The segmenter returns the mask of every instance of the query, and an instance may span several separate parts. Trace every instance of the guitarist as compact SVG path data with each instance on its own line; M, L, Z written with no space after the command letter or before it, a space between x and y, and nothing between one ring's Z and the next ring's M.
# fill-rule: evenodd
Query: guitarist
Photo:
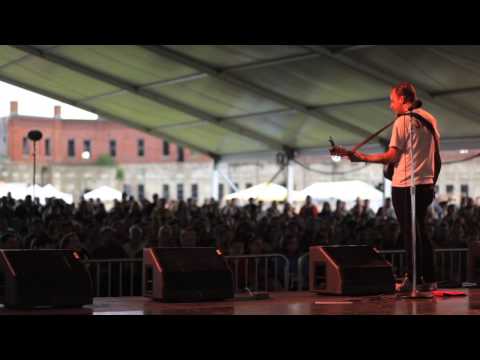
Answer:
M410 83L401 83L392 89L390 97L390 107L397 117L394 123L388 152L376 154L365 154L358 151L350 151L340 147L334 146L331 150L332 155L346 156L353 162L365 162L389 164L393 164L392 191L392 201L400 226L401 234L407 254L407 275L402 284L397 286L397 292L410 292L413 286L411 279L413 267L412 258L411 203L410 193L411 181L411 160L410 137L413 133L414 176L416 188L417 253L417 268L419 291L431 291L436 289L433 252L432 245L426 234L426 219L427 209L434 199L434 187L440 170L441 162L439 162L438 144L440 137L436 118L422 108L422 103L417 99L415 86ZM412 116L410 112L420 115L424 120L420 121L417 117ZM428 123L424 124L425 119Z

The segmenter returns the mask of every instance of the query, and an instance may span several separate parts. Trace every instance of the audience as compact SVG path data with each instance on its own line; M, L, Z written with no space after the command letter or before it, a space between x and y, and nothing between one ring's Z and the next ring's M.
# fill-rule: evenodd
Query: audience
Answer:
M291 205L272 202L269 206L252 198L245 207L238 206L236 199L229 201L223 208L212 198L199 207L193 198L186 201L169 201L154 195L152 201L145 199L138 201L124 194L121 201L116 201L108 212L102 202L81 200L77 205L69 205L59 199L48 199L45 205L40 205L38 200L28 196L23 200L13 200L10 195L0 199L0 249L75 249L83 259L142 259L144 247L215 247L228 256L272 254L283 254L290 262L292 275L296 273L296 260L313 245L342 245L369 244L380 250L401 250L403 246L399 240L399 227L390 198L376 213L371 209L369 200L357 199L354 207L348 211L345 202L338 200L333 210L327 202L320 204L320 213L312 198L308 198L298 214ZM458 207L442 199L435 201L428 211L427 219L429 240L435 248L466 248L473 242L480 241L480 206L470 198L464 198Z
M300 252L306 252L311 245L369 244L381 250L398 249L402 247L398 240L399 234L398 222L390 199L386 199L384 204L376 213L371 209L369 200L357 199L353 208L347 211L345 202L338 200L333 211L328 202L322 203L320 212L309 196L298 214L290 204L279 204L275 201L263 212L264 203L251 198L246 206L240 207L234 198L222 208L212 198L199 207L194 199L178 202L161 199L155 193L152 203L146 199L139 201L124 194L122 201L116 201L108 212L99 200L81 201L76 205L69 205L58 199L51 199L43 206L29 196L22 200L15 201L9 195L0 199L0 238L4 248L14 246L21 249L80 248L92 258L141 258L145 247L151 246L168 247L217 247L226 254L251 253L286 253L286 240L296 239ZM436 248L467 247L471 242L480 240L480 207L470 198L464 198L459 207L441 199L433 204L428 211L427 220L430 240Z

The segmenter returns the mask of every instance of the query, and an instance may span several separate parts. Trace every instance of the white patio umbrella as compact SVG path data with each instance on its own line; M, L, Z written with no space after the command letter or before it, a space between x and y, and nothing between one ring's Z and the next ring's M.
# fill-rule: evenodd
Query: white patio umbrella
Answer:
M6 196L10 192L13 199L18 200L22 200L26 197L27 193L27 185L24 183L2 183L0 187L0 196Z
M357 198L364 200L366 199L370 200L370 207L375 211L383 205L383 193L365 182L355 180L353 181L327 182L323 183L316 183L306 188L302 192L304 200L307 196L311 196L313 200L320 201L326 201L331 202L331 206L337 199L346 202L348 208L354 205Z
M34 185L36 186L31 185L27 187L26 191L27 195L29 195L33 197L33 193L35 196L35 197L40 199L41 200L45 198L44 195L43 187L37 184ZM33 191L34 189L34 192Z
M225 197L226 200L236 199L243 200L247 200L250 198L254 198L254 199L268 202L275 201L285 201L287 197L288 190L284 187L273 183L263 183L244 190L231 194Z
M64 200L67 204L72 204L73 200L73 195L71 194L65 193L60 191L50 184L47 184L47 185L43 187L43 196L46 198L53 198L60 199Z
M122 193L119 191L110 187L106 186L102 186L102 187L96 189L88 193L84 194L84 199L87 200L93 199L94 200L99 199L102 201L110 201L117 200L121 201L122 197Z

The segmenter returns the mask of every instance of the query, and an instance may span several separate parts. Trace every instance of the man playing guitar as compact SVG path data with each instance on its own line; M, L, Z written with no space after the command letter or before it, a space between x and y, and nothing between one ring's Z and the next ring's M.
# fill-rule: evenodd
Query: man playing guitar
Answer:
M421 103L416 97L416 90L413 84L403 82L392 89L390 97L390 108L397 117L394 123L389 148L385 153L367 154L354 150L352 151L332 144L331 155L347 157L353 162L363 162L389 164L393 164L392 193L393 204L400 226L401 234L407 254L407 275L402 284L397 287L398 292L410 292L412 288L412 272L413 268L412 253L411 205L410 194L412 167L412 154L414 165L414 178L416 197L417 247L418 260L416 264L417 277L422 280L417 290L424 291L431 291L436 289L433 253L433 249L430 241L427 237L425 220L428 208L434 198L434 186L439 172L438 161L436 157L440 136L435 117L423 109Z

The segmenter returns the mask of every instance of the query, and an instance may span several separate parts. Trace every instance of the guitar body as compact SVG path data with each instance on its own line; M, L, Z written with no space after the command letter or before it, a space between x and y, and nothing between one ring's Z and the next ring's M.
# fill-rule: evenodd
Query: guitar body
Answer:
M394 165L391 161L390 163L384 165L383 172L385 178L391 181L392 181L394 170Z

